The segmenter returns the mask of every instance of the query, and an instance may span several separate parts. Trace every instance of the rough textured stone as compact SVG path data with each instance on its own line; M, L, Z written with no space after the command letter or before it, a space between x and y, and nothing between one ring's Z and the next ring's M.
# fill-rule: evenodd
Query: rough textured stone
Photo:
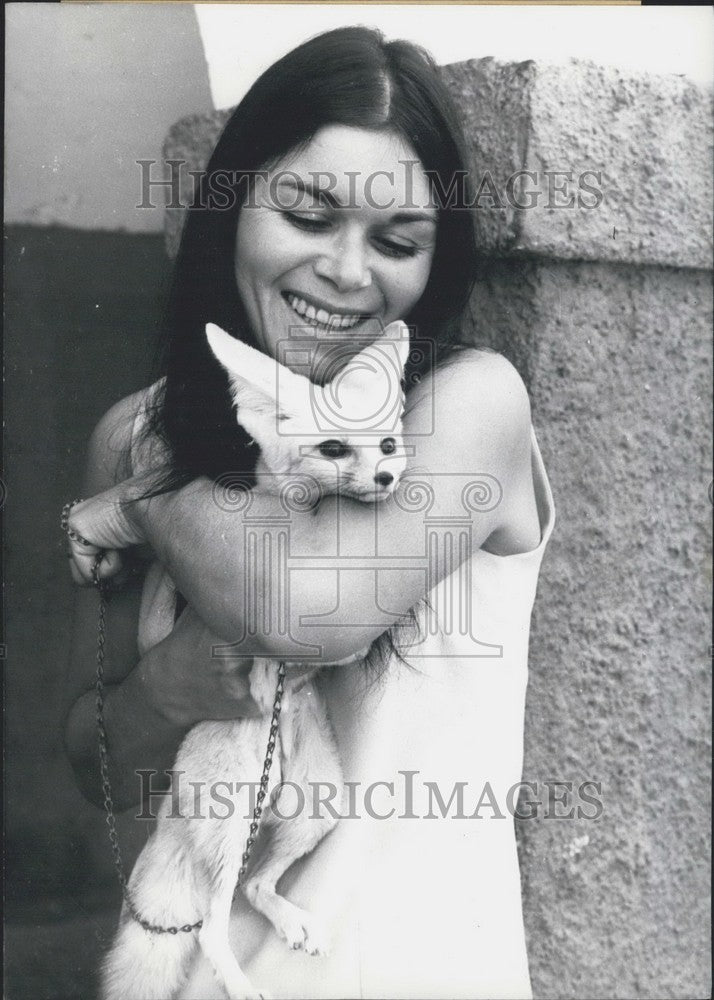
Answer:
M469 165L476 204L475 217L478 244L484 250L495 253L508 251L517 241L519 232L518 209L514 206L519 193L514 188L513 197L508 198L508 183L527 163L529 135L530 101L536 75L535 64L531 61L515 64L501 64L490 58L448 65L442 68L442 75L461 112L470 160Z
M652 263L682 267L711 268L712 140L712 92L679 76L634 75L572 59L563 67L533 63L501 64L492 59L480 59L444 67L442 72L464 115L477 189L488 171L506 208L494 209L488 188L482 187L476 211L482 245L490 249L575 259ZM521 171L532 172L508 189L508 179Z
M535 260L494 262L480 278L472 302L472 337L509 355L529 383L535 424L555 498L558 521L543 566L533 625L526 725L525 780L601 781L604 814L597 820L524 820L518 824L531 971L535 997L696 997L710 993L709 940L710 669L711 509L711 275L704 271Z
M192 204L196 196L195 182L189 171L204 171L219 137L233 109L228 109L193 115L182 119L171 128L164 143L163 154L165 164L174 159L177 163L173 168L168 164L165 177L178 177L178 208L167 207L165 214L165 237L167 253L173 259L177 253L187 206Z

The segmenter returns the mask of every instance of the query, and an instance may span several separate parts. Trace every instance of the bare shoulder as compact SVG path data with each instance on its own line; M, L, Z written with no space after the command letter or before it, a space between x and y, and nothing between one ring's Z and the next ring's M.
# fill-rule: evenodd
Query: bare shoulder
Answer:
M501 466L530 456L531 407L527 391L520 374L507 359L498 353L466 347L456 351L423 382L413 403L426 419L428 409L433 415L435 433L451 437L457 447L491 453Z
M521 376L508 360L496 352L469 349L457 352L447 374L446 395L461 428L465 442L463 446L482 456L497 477L503 489L502 519L483 547L499 555L529 551L536 547L541 538L541 529L535 497L532 468L532 436L530 400Z
M531 408L527 390L516 368L499 353L466 348L454 352L428 379L424 379L411 409L409 401L405 424L414 435L415 463L441 474L453 472L487 474L499 483L503 498L492 516L493 533L487 544L497 554L526 551L535 546L540 536L532 474Z
M467 406L478 402L483 410L495 408L500 418L509 414L516 418L527 416L530 423L530 404L527 391L522 379L515 367L502 355L496 352L465 347L456 351L435 373L436 392L446 394L450 404L457 405L462 398Z
M83 490L87 496L109 489L117 483L131 475L131 463L130 459L133 428L138 411L147 398L151 390L147 387L122 399L115 404L100 418L90 437L88 448Z

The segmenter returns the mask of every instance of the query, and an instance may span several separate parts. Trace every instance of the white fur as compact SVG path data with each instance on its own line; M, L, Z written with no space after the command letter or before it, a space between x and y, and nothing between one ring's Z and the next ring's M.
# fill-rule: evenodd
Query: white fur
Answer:
M250 823L249 789L230 796L234 809L229 818L210 818L210 801L205 794L200 819L190 819L195 810L193 782L202 782L204 790L219 780L256 782L262 773L278 670L278 661L255 658L250 675L250 692L264 714L262 718L200 723L189 732L178 751L174 769L183 773L179 786L180 818L168 819L172 803L164 801L154 833L137 860L129 882L129 892L141 916L162 927L204 920L199 932L171 934L148 933L123 909L118 932L102 969L103 1000L169 1000L184 984L193 952L200 946L230 1000L259 997L231 952L228 933L232 899ZM206 332L212 351L228 373L239 420L261 448L258 471L310 475L327 494L338 491L362 499L381 499L391 494L405 465L401 436L401 374L409 350L405 325L398 322L385 330L382 338L353 358L330 386L317 386L209 323ZM301 786L311 806L310 774L341 789L342 774L334 737L320 692L312 674L293 680L288 667L278 740L260 831L261 838L270 832L269 850L258 853L242 889L252 906L264 914L289 946L317 955L327 953L329 933L314 916L275 893L276 882L293 862L313 849L337 821L327 808L316 818L312 807L301 810L295 818L280 819L270 807L270 792L282 781ZM351 446L350 456L326 460L317 449L320 441L338 439ZM393 454L384 457L379 444L386 435L398 444ZM375 469L392 472L391 484L374 484ZM368 424L378 411L387 413L384 426ZM340 417L361 433L337 429ZM334 415L334 427L325 430L324 415ZM292 802L279 811L291 817L295 808Z

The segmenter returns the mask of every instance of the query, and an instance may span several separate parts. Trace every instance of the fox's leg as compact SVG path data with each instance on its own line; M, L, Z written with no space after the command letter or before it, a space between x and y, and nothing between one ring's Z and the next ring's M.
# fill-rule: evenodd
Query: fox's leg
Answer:
M238 865L228 864L212 878L210 899L199 935L199 942L201 949L213 968L217 980L226 992L229 1000L261 1000L266 995L255 989L241 968L231 948L229 938L229 928L232 900L238 873Z
M211 789L216 780L242 775L251 777L247 784L236 783L234 799L221 799L220 813L227 807L226 815L217 814L213 802L203 805L201 818L187 822L190 839L189 849L197 869L197 877L205 887L206 902L203 911L203 923L198 935L200 948L213 969L216 979L231 1000L258 1000L263 994L253 986L241 967L230 945L229 928L233 896L252 817L253 801L250 789L262 766L265 740L267 735L265 718L232 723L202 723L203 731L192 730L187 739L194 738L192 767L185 766L194 778L201 777L201 786Z
M152 922L167 926L203 920L198 933L150 934L129 918L123 921L122 930L105 968L105 1000L169 1000L185 981L193 951L197 942L230 1000L257 1000L261 994L253 988L230 948L228 930L232 899L243 849L249 830L252 801L248 786L236 790L236 800L221 798L221 811L229 805L226 816L216 815L212 794L216 781L224 781L230 792L234 775L259 775L267 726L264 719L201 723L188 732L176 757L175 772L178 817L171 818L174 801L163 803L155 832L140 855L128 887L139 912ZM207 800L202 797L206 789L212 796Z
M302 789L302 806L296 816L292 814L292 803L281 806L282 789L274 806L265 814L266 833L271 835L265 853L253 870L243 888L245 895L254 907L269 919L278 933L294 949L303 949L313 955L326 954L328 949L328 935L317 917L282 897L276 891L276 883L294 861L311 851L338 822L343 786L343 781L339 757L324 705L313 684L309 682L302 690L294 694L290 714L282 717L280 731L282 754L281 759L283 780ZM337 809L324 802L313 802L311 775L318 778L321 786L334 789Z

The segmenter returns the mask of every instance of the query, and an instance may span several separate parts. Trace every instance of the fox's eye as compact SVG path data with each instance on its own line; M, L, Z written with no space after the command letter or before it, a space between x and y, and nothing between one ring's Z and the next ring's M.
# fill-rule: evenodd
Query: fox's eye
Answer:
M349 447L339 440L335 439L331 439L323 442L318 446L320 452L325 458L337 459L345 457L349 452Z
M396 443L395 439L391 437L383 438L380 444L380 449L384 455L389 455L394 453L396 449Z

